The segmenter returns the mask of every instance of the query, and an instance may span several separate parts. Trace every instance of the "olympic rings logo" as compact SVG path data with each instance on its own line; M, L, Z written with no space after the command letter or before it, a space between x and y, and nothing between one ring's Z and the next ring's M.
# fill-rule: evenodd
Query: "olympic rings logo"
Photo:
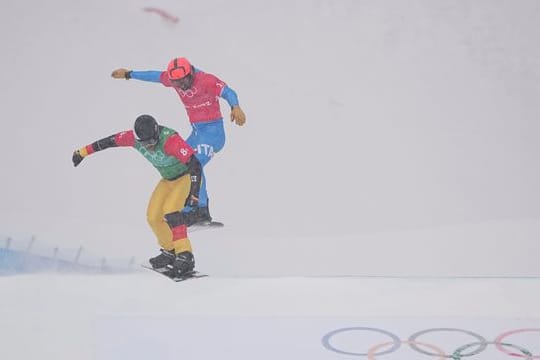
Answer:
M522 345L507 342L507 338L515 334L531 332L540 332L540 328L528 328L511 330L498 335L494 341L488 341L482 336L471 331L455 328L433 328L419 331L409 336L407 340L403 341L396 335L388 331L382 329L367 327L348 327L334 330L326 334L322 339L322 344L326 349L340 354L367 357L368 360L375 360L383 356L396 351L403 345L407 345L416 352L442 360L447 359L459 360L466 357L471 357L482 352L491 345L501 352L511 357L530 360L535 359L540 359L540 354L534 355ZM366 353L361 353L351 352L339 349L331 344L331 340L335 335L353 331L375 332L386 336L392 341L387 341L376 344L370 347ZM439 347L433 344L418 340L421 336L434 332L448 332L461 333L474 338L474 341L458 347L451 354L447 354Z
M191 98L196 94L198 93L198 89L197 88L193 86L192 88L184 91L184 90L177 88L175 88L175 89L181 97L187 97Z

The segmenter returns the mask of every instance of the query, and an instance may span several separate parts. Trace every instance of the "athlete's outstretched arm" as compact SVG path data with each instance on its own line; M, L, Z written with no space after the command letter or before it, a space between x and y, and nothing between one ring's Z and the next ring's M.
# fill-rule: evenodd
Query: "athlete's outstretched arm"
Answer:
M111 75L113 78L120 79L127 79L125 80L134 79L143 81L154 82L160 83L160 78L162 71L156 71L152 70L146 71L139 71L129 70L124 68L120 68L113 71Z
M246 117L243 111L240 107L238 97L236 93L231 87L225 86L221 92L220 96L227 101L231 108L231 121L236 122L236 124L242 126L246 122Z
M79 149L74 151L72 157L73 165L78 166L86 156L99 151L104 150L111 147L128 146L134 146L135 142L135 138L132 129L127 131L121 132L107 137L94 142Z
M231 109L235 106L239 106L239 102L237 94L233 89L226 85L221 92L220 96L227 101L227 102L231 108Z

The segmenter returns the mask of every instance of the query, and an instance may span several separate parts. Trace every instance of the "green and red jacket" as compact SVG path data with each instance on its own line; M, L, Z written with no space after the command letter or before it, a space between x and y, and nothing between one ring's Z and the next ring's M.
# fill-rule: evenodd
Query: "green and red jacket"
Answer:
M133 130L123 131L94 142L80 149L79 152L83 157L102 150L113 147L133 147L147 159L159 172L163 179L168 180L175 180L186 174L190 174L191 178L192 188L189 194L198 197L198 193L200 186L202 169L200 164L195 155L195 152L175 130L163 126L159 126L160 133L158 143L151 148L147 148L137 140Z

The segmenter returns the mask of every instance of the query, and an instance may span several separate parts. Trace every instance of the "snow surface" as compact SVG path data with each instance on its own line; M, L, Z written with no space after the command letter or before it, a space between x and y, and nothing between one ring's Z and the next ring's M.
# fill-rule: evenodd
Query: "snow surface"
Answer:
M0 4L2 109L0 236L19 240L31 238L64 250L82 247L95 254L142 261L157 252L155 240L145 221L146 204L159 175L132 150L118 149L96 154L74 169L70 161L72 150L129 127L137 115L147 112L186 135L191 131L175 93L158 85L109 78L114 68L162 69L171 57L188 56L196 66L219 76L237 91L248 121L243 129L227 122L227 147L206 167L213 216L227 225L224 230L192 234L198 268L213 276L179 285L146 272L121 275L40 274L0 277L0 359L117 359L300 358L321 359L352 358L324 347L323 337L333 330L348 327L382 328L397 334L404 341L417 330L433 328L461 328L481 334L489 341L511 329L539 328L540 262L539 122L540 68L540 3L535 0L463 0L447 2L424 0L280 0L268 2L245 0L172 1L168 0L92 1L54 0L44 2L5 0ZM358 354L389 338L363 332L361 337L336 335L331 344ZM443 347L446 354L474 340L460 333L427 339ZM539 355L540 333L531 330L508 338ZM150 6L163 9L180 20L175 24L143 9ZM470 359L507 359L492 347ZM383 358L418 359L412 350L402 349ZM223 101L225 119L230 113Z
M438 328L458 328L476 332L491 341L499 334L514 329L537 328L525 337L512 337L521 345L536 354L540 354L540 288L537 279L388 279L297 277L255 278L228 278L212 277L176 283L150 271L127 275L92 276L80 275L24 275L0 278L1 300L0 354L3 359L171 359L207 359L219 357L227 359L296 359L300 358L327 359L352 358L327 350L322 343L323 337L332 331L349 327L374 327L393 332L404 340L413 333L423 329ZM346 351L365 352L374 344L389 341L388 337L360 332L350 339L336 337L331 344ZM457 334L449 333L431 340L449 353L475 339ZM473 359L503 359L508 358L491 347ZM388 358L420 358L405 348Z

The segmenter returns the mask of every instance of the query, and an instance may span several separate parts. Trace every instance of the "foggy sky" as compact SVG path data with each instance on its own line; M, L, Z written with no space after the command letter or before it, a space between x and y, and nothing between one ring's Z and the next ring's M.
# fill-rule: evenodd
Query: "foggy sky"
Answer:
M249 259L251 267L243 270L258 273L257 260L280 252L288 259L278 272L298 271L293 259L305 260L308 268L321 273L339 263L346 272L370 271L361 267L361 256L381 261L384 248L411 252L397 260L396 271L407 271L407 257L435 256L489 248L502 264L505 251L522 258L518 273L540 273L534 252L540 227L538 151L540 8L538 1L377 1L283 0L266 3L245 0L182 2L160 0L151 4L141 0L120 2L55 0L46 2L3 1L0 7L3 119L0 235L21 237L32 234L49 243L77 247L81 244L103 254L152 256L158 248L144 217L148 200L159 177L157 172L133 149L110 149L87 158L76 170L71 163L71 151L131 126L137 115L147 112L187 137L190 130L184 109L174 92L158 84L110 79L110 72L117 67L162 70L171 57L187 56L196 66L221 78L237 91L248 122L243 128L228 122L229 106L221 100L227 135L226 147L206 168L212 216L226 223L226 230L192 237L196 254L210 269L227 262L234 268ZM150 5L163 8L181 19L175 25L141 9ZM502 227L504 235L493 239L486 237ZM428 271L429 263L416 271Z

